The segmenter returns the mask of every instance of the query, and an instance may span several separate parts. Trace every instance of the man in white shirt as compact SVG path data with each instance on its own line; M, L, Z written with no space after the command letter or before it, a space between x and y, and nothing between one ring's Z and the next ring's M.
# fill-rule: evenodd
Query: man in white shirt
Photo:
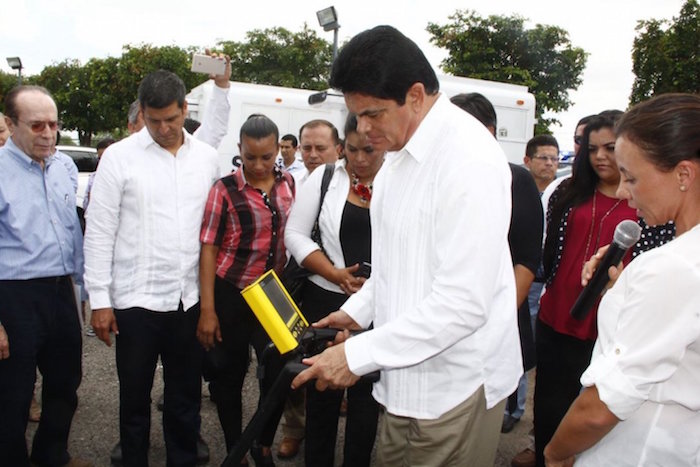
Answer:
M295 135L287 134L280 139L280 152L283 162L282 168L293 174L297 172L302 171L305 169L303 161L297 158L298 141Z
M148 75L139 86L139 100L146 128L109 147L102 157L92 193L85 240L86 282L93 310L92 324L99 338L111 346L110 331L116 334L116 360L120 386L120 436L124 465L147 465L150 425L150 395L156 363L160 355L164 367L165 393L163 425L168 465L195 465L201 395L201 348L195 336L199 312L198 264L199 254L199 229L209 189L219 176L217 153L212 147L197 140L182 129L187 112L184 83L174 74L161 70Z
M300 144L303 163L306 170L297 172L293 174L297 183L301 185L318 166L329 163L335 163L340 155L342 148L337 128L329 121L321 119L316 119L303 124L300 130Z
M315 378L317 389L351 386L364 374L381 369L381 377L372 394L386 410L379 429L377 465L446 465L493 466L505 400L516 388L522 369L515 310L515 284L507 239L510 217L510 171L503 151L483 125L439 94L439 82L424 55L413 42L392 27L380 26L357 35L343 48L333 66L330 84L343 92L349 110L358 116L358 131L366 134L375 151L391 150L375 180L371 210L373 267L370 279L340 309L316 325L352 329L367 328L373 321L374 329L354 337L304 361L312 366L293 380L293 388Z

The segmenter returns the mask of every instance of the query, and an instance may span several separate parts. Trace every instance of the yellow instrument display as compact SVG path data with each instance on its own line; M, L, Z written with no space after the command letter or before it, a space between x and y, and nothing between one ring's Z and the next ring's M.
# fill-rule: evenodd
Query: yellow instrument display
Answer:
M240 292L281 354L289 352L297 348L301 338L309 324L274 271L269 270Z

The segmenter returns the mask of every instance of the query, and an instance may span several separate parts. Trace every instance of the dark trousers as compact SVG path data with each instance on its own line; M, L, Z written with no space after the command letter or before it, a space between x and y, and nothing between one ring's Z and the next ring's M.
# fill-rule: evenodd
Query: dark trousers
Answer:
M66 276L59 278L25 280L19 281L0 281L0 319L8 336L10 357L0 361L0 465L17 466L28 466L29 462L25 434L36 375L37 365L43 377L42 396L42 416L33 440L31 460L38 465L63 465L69 461L67 443L72 419L78 404L77 389L81 380L81 333L73 289L70 278Z
M151 393L156 365L159 355L163 364L164 394L163 429L167 455L167 466L192 466L196 464L197 451L196 446L200 422L202 349L196 337L199 309L198 304L185 312L181 305L179 310L168 312L157 312L139 308L115 310L119 333L116 338L116 362L120 385L120 435L124 467L147 466L151 415Z
M544 459L543 452L570 406L579 394L581 389L580 378L590 362L594 341L581 340L570 336L559 333L538 319L536 335L537 355L537 368L535 385L534 408L535 448L538 466L544 467Z
M220 363L217 373L211 376L210 389L212 397L217 406L218 415L224 433L227 451L231 450L241 436L242 428L242 388L250 360L249 345L253 345L259 362L263 362L263 352L271 341L236 287L217 277L215 284L215 305L223 341L216 344L215 349L209 352L217 352ZM268 392L281 370L283 360L274 348L268 351L264 367L258 369L258 377L262 376L260 383L260 401ZM263 446L271 446L284 406L284 400L281 400L256 441Z
M307 385L305 466L310 467L333 467L339 414L344 391L340 390L317 391L313 382ZM377 429L379 406L371 395L372 383L362 381L347 390L348 405L347 410L343 465L350 467L369 466ZM347 299L346 295L328 291L309 282L304 289L303 304L304 314L309 322L314 322L337 310Z

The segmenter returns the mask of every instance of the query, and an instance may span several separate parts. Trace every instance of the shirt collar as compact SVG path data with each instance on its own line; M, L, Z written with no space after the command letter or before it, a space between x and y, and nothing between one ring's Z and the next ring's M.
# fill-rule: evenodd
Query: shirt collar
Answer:
M145 126L137 132L135 136L139 145L144 149L152 145L156 145L160 147L157 142L153 139L148 130ZM182 130L184 135L183 146L190 147L192 136L183 128Z
M36 161L30 157L22 150L13 143L12 137L9 137L6 142L4 146L9 152L19 163L28 168L34 165L41 168L40 164ZM45 167L48 167L54 161L56 152L45 159Z
M250 189L257 189L247 183L244 172L243 165L242 165L232 174L236 178L237 184L237 191L243 191L246 186L250 187ZM284 177L282 171L277 165L273 168L275 176L275 185L281 182Z
M441 92L438 98L423 119L414 133L401 151L405 151L413 157L419 164L435 150L435 135L440 133L441 122L439 116L444 110L446 105L452 105L444 94Z

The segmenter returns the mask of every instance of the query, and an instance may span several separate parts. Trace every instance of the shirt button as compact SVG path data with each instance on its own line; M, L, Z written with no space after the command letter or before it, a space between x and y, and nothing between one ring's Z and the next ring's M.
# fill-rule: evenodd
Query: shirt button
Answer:
M621 353L620 349L618 348L615 349L615 354L618 355Z

